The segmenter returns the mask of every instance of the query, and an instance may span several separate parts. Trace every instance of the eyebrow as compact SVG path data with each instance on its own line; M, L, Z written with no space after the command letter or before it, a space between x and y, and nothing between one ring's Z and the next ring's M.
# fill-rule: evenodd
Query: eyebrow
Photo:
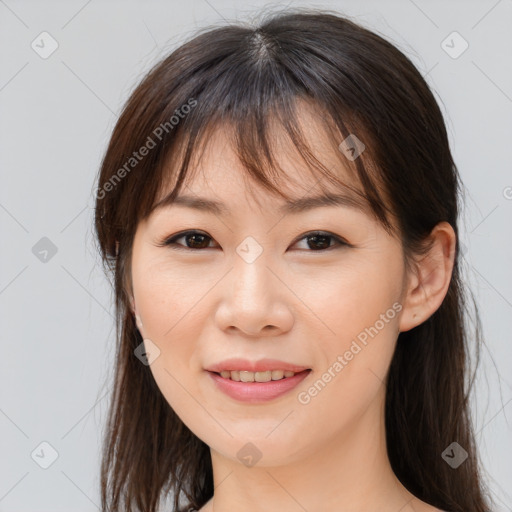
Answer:
M296 214L319 207L332 206L340 206L358 210L364 213L368 212L368 204L356 196L339 193L333 194L329 194L311 196L288 200L278 209L281 214ZM219 201L201 197L185 195L181 195L172 200L166 197L156 204L154 208L171 207L175 205L181 206L206 212L221 216L231 214L230 210L225 204Z

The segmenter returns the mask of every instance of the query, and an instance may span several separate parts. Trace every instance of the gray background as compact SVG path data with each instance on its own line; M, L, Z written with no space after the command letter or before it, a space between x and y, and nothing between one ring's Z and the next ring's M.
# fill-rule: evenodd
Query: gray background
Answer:
M0 192L0 223L2 234L0 277L1 338L0 427L2 446L0 468L0 511L93 511L99 509L99 460L101 433L109 398L114 339L112 297L95 252L92 227L94 181L107 141L124 101L148 68L202 25L246 18L264 5L275 10L286 3L237 2L233 0L143 1L139 2L99 1L38 2L0 0L0 166L2 177ZM510 224L512 209L512 67L510 61L512 45L512 0L430 2L420 0L339 2L290 2L286 5L334 8L390 39L412 59L436 92L446 119L453 153L466 187L467 203L460 221L466 273L480 308L486 342L472 407L482 461L499 511L512 510L512 430L509 420L512 413L511 350L512 282ZM40 54L51 50L52 38L59 46L50 56Z

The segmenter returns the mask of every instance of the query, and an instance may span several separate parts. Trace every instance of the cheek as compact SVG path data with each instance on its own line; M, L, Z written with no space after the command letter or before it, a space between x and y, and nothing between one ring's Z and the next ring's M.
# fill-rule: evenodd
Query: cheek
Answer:
M201 336L204 309L201 299L210 287L195 278L185 279L182 272L179 278L176 272L156 265L148 268L143 276L134 272L134 288L137 307L143 323L143 337L150 340L159 348L159 355L151 364L149 368L158 387L168 403L185 424L197 424L205 412L191 397L197 396L196 384L192 376L193 372L197 373L197 361L195 361L197 346L196 342Z
M305 301L315 313L318 330L311 333L315 340L315 349L321 360L319 367L319 384L305 394L302 404L310 400L316 402L316 407L328 408L334 403L347 405L340 414L353 414L357 409L367 407L383 383L392 358L397 337L399 315L402 307L399 302L401 287L402 268L399 261L390 254L386 257L356 258L319 282L323 285L301 290L308 295ZM309 281L316 284L320 281Z
M138 311L144 326L144 335L166 346L177 345L182 346L178 339L185 326L187 330L194 332L194 324L193 319L201 308L201 300L212 286L211 280L206 277L198 278L197 274L188 269L181 269L179 265L171 266L165 263L155 261L145 267L143 272L134 267L133 273L134 293Z
M385 314L400 297L402 273L400 264L390 256L379 258L377 254L361 256L356 252L349 258L344 259L342 264L336 267L332 266L327 269L317 269L313 272L308 272L306 279L303 272L297 272L295 276L289 276L289 280L293 283L293 290L304 305L303 312L304 318L311 318L310 322L315 320L323 338L333 338L348 341L379 320L381 314ZM388 316L386 324L398 323L393 309Z

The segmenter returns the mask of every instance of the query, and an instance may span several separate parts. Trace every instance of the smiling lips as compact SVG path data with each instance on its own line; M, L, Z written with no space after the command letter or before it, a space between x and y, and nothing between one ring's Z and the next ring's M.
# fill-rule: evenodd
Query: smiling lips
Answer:
M248 360L239 358L231 358L205 368L218 389L236 401L255 403L265 402L276 398L292 390L311 373L311 369L306 367L274 359L263 359L252 362Z
M258 403L266 402L277 398L291 391L300 383L309 376L312 371L308 369L279 380L269 380L265 382L252 381L248 382L231 380L211 371L207 372L218 389L231 398L239 402ZM242 377L245 375L253 372L240 372ZM256 371L256 376L260 373ZM229 372L232 374L237 372ZM265 374L268 372L261 372Z
M285 378L293 377L296 373L292 371L284 370L276 370L260 372L240 371L228 371L226 370L219 373L224 378L239 382L263 382L276 381Z

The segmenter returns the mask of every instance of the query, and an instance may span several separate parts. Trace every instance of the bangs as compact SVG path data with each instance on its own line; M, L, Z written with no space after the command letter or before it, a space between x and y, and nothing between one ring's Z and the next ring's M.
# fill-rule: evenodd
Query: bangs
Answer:
M248 79L248 93L240 97L238 102L216 104L216 109L201 108L186 119L180 132L176 133L166 155L162 155L160 183L152 205L145 215L150 215L156 208L172 204L182 189L192 181L204 154L211 146L216 134L222 131L246 173L243 177L249 193L253 192L255 182L270 193L287 201L293 200L292 196L285 192L288 182L301 187L301 182L297 178L298 167L293 166L293 174L282 167L282 157L284 152L303 161L314 182L304 190L304 196L314 189L330 197L339 192L361 210L375 218L390 235L395 233L386 213L394 214L387 204L388 198L382 199L382 184L377 184L379 176L371 159L367 134L363 135L362 126L353 121L347 126L347 121L337 124L321 105L307 97L279 94L277 87L273 95L267 94L263 84ZM364 139L364 150L356 159L349 158L341 143L349 137L354 137L356 131L358 140ZM312 125L326 146L312 148L311 139L304 131L310 131ZM349 180L341 177L349 172ZM257 195L251 194L258 205ZM262 103L261 98L267 98L267 103ZM373 170L372 176L366 169ZM219 100L226 97L219 94Z

